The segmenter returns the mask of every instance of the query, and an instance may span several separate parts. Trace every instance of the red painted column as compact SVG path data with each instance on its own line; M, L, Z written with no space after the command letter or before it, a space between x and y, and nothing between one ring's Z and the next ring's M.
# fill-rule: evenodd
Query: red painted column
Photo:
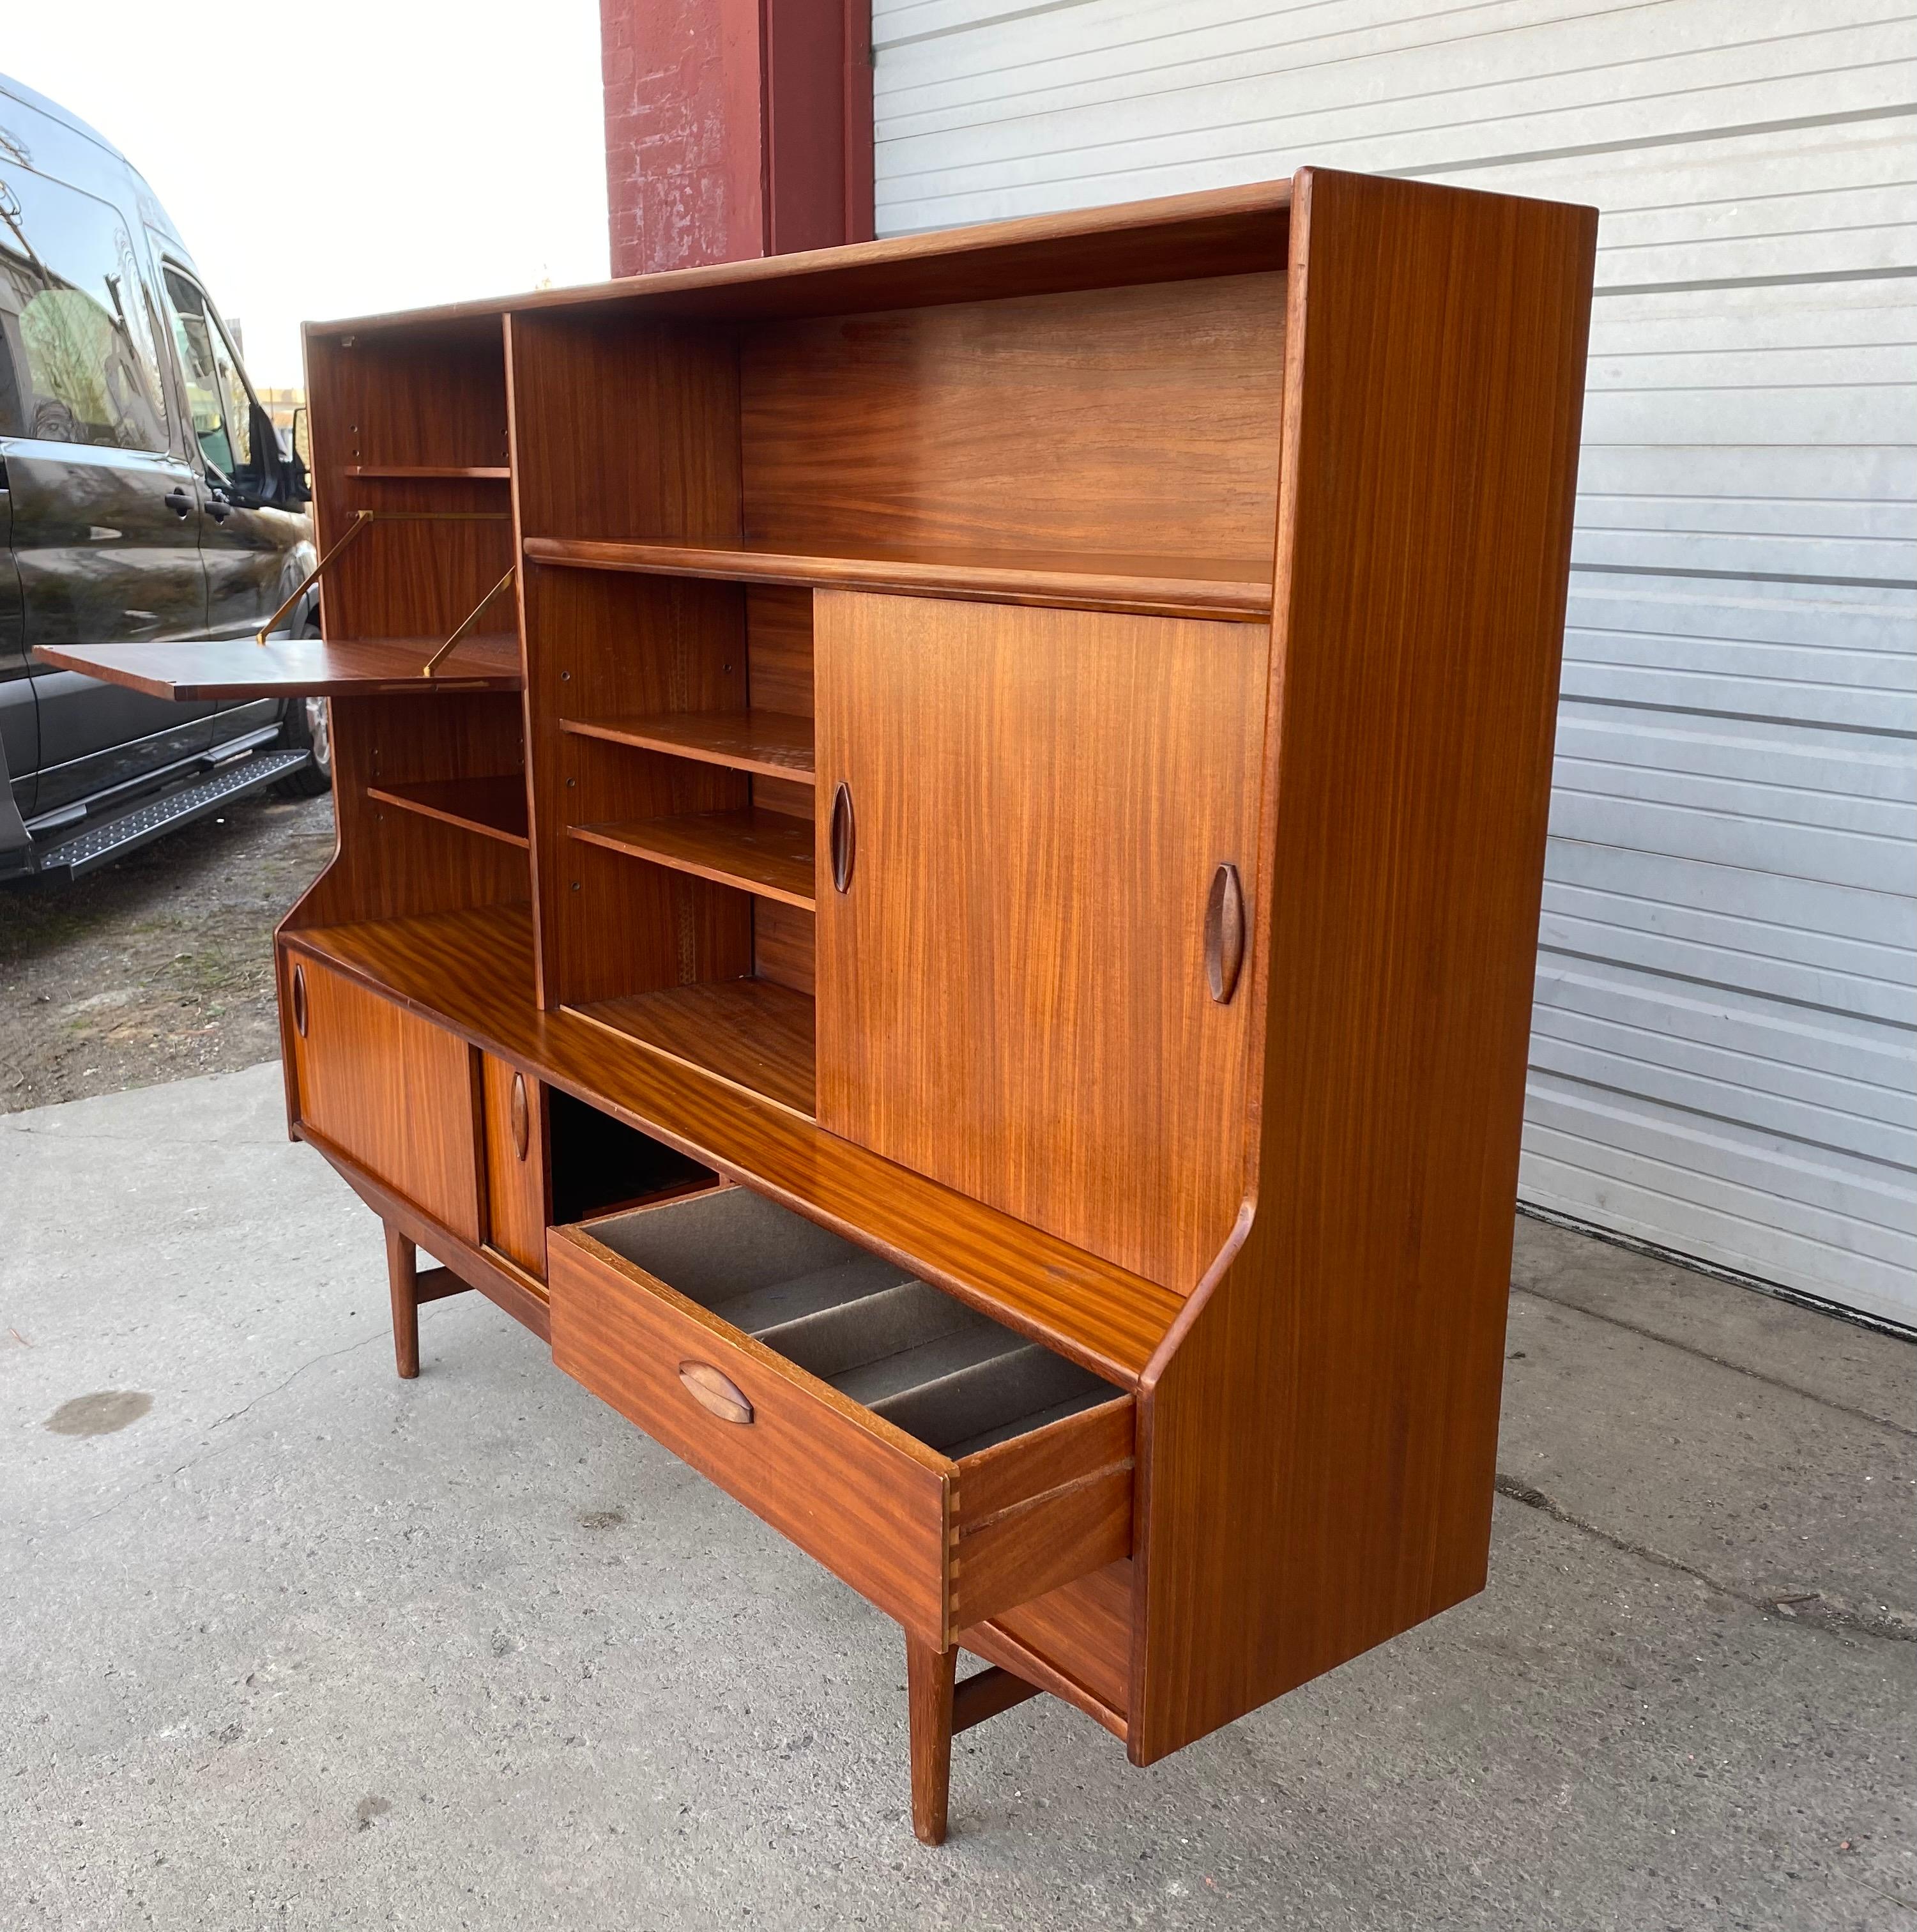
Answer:
M872 122L869 0L600 0L613 274L625 275L870 238L872 220Z

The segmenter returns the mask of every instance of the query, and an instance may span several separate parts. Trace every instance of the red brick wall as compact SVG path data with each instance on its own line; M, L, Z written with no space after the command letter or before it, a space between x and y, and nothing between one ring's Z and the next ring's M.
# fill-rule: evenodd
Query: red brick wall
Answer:
M869 0L600 0L612 272L623 275L868 238L872 224Z

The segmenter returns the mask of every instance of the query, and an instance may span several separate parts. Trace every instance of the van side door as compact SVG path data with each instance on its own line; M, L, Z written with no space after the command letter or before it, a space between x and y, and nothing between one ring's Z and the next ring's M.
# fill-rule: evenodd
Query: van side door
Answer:
M202 500L196 475L176 448L159 372L160 320L135 228L110 204L0 156L0 340L8 372L0 403L10 403L10 420L0 420L27 647L68 643L133 643L203 634L206 592L200 552ZM34 670L40 750L35 817L144 782L210 746L214 705L173 704L71 673Z

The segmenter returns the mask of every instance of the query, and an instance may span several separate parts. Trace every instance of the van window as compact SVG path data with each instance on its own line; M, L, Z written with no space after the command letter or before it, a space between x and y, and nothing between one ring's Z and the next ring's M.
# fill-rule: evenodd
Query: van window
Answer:
M128 225L110 205L7 161L0 170L0 431L24 437L159 452L169 445L158 359L158 326Z
M192 279L168 263L163 272L175 337L186 385L188 410L196 440L205 464L223 481L253 478L252 398L237 358L203 292Z

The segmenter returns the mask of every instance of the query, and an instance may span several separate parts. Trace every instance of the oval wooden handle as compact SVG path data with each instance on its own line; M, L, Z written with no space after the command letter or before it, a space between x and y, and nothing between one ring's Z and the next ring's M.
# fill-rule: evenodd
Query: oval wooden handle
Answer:
M1204 952L1207 976L1211 999L1220 1004L1232 1000L1242 970L1246 944L1245 907L1239 876L1235 866L1226 862L1216 867L1210 890L1204 923Z
M734 1383L711 1365L692 1360L680 1363L677 1372L682 1385L694 1400L720 1420L737 1425L751 1425L754 1419L752 1402Z
M512 1136L518 1159L523 1163L528 1157L530 1134L530 1107L526 1084L524 1074L515 1071L511 1091L510 1114Z
M302 1040L308 1035L308 1010L306 981L302 965L296 964L292 970L291 982L291 999L292 1016L296 1032Z
M832 879L836 890L842 895L848 890L856 857L856 828L849 785L842 780L836 789L830 818L830 844Z

